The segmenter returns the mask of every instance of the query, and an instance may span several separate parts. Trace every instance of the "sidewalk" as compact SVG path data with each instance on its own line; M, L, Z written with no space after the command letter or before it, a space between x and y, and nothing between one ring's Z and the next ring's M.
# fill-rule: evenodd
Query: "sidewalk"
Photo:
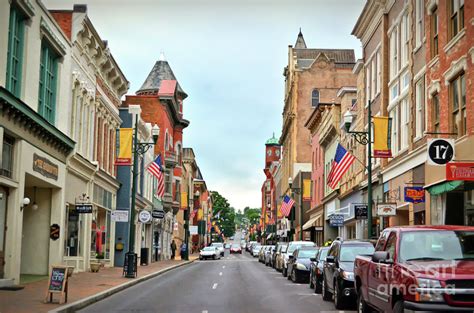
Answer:
M0 290L0 313L5 313L16 312L14 313L46 312L56 309L60 307L100 293L121 285L126 284L157 272L168 269L181 266L191 262L198 258L198 255L190 255L190 261L181 261L180 259L174 260L161 261L145 266L138 267L138 278L132 279L122 277L122 267L106 268L101 268L98 273L84 272L78 273L74 273L69 280L68 302L62 305L49 303L47 304L43 303L46 294L46 290L48 279L27 284L24 289L16 291L6 291ZM57 296L54 301L57 301Z

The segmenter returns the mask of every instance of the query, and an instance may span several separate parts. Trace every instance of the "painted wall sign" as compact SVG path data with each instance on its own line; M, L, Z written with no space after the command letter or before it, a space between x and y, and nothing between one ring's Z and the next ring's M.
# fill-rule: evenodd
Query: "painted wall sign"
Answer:
M152 216L150 212L145 210L139 211L138 218L141 223L148 223L152 220Z
M404 190L404 196L405 202L416 203L424 203L425 201L425 192L424 188L419 186L414 186L416 187L405 187Z
M451 181L455 180L474 181L474 162L462 162L464 163L458 162L460 163L448 163L446 166L446 180Z
M60 226L57 224L52 224L50 227L50 238L55 241L55 240L59 239L60 235Z
M344 215L342 214L332 214L329 218L329 220L330 226L335 227L340 227L344 225Z
M454 159L455 151L454 146L455 148L454 139L442 139L439 138L435 139L428 139L428 164L431 165L438 165L436 166L444 165L450 162Z
M58 179L58 175L59 169L58 165L55 164L47 159L36 154L34 154L33 157L33 170L48 178L56 180Z
M379 216L392 216L396 215L396 210L397 206L396 203L380 203L382 204L377 204L377 212Z
M355 218L357 220L367 220L368 218L368 205L366 204L353 204L354 208Z
M129 213L129 211L125 210L116 210L111 212L111 220L114 222L128 222L129 218L128 219Z
M91 204L76 204L75 207L75 211L80 214L85 214L92 213L93 209L93 205Z

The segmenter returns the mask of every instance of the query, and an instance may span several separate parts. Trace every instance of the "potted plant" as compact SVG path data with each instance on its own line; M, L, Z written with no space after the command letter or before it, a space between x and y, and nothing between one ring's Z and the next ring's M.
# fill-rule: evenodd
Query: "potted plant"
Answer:
M97 262L90 261L90 266L91 272L98 272L101 266L101 263Z

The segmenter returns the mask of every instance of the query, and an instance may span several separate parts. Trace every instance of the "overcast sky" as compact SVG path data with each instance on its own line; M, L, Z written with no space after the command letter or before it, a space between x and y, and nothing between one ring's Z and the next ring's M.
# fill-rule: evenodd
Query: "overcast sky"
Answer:
M184 133L183 145L194 149L202 173L209 189L218 191L230 201L231 205L238 209L261 206L260 188L264 180L264 143L275 132L278 138L281 132L284 85L283 69L287 63L288 44L294 45L300 26L309 48L353 48L357 57L361 57L361 43L350 33L363 7L365 0L78 0L43 0L48 9L71 9L74 3L88 3L88 15L103 40L108 40L111 51L131 85L129 93L134 94L140 87L163 51L181 86L189 96L184 103L184 115L191 123Z

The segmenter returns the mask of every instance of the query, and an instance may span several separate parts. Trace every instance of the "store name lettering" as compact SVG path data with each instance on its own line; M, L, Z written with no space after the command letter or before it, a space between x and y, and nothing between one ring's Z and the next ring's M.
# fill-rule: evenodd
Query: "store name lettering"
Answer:
M38 154L34 154L33 157L33 170L48 178L50 178L56 180L58 179L58 174L59 170L58 166L47 159L37 155Z

